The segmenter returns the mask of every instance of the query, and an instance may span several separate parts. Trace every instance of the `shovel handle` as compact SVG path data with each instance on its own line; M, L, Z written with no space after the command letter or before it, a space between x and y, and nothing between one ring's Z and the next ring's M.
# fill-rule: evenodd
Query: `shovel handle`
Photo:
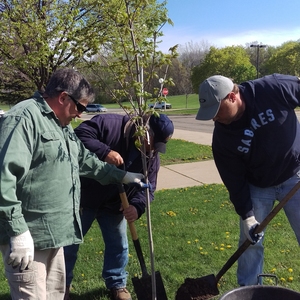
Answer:
M139 240L134 222L128 222L128 224L133 242L137 255L141 268L143 277L148 276L148 274L144 258ZM129 207L129 203L127 197L123 184L119 184L118 187L120 198L124 209Z
M255 234L263 231L264 229L269 223L277 214L294 194L299 190L300 186L300 180L286 195L273 209L261 223L255 228L254 232ZM217 283L220 279L242 254L251 244L251 243L252 242L247 239L235 252L229 259L216 276L216 281Z
M123 186L121 187L123 188L119 187L119 193L121 200L123 208L125 209L129 207L129 203ZM128 224L131 234L133 241L139 240L138 239L138 237L137 232L135 227L134 222L128 222Z

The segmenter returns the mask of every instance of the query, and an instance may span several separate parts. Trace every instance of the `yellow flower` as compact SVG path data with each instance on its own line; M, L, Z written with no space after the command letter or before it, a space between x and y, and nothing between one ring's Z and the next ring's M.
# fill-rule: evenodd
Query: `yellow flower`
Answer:
M294 269L290 268L289 267L288 272L292 273L294 271L292 270Z
M287 280L290 282L294 281L293 280L293 277L291 275L290 278L289 276Z
M286 278L281 277L280 280L283 282L287 281L284 279Z

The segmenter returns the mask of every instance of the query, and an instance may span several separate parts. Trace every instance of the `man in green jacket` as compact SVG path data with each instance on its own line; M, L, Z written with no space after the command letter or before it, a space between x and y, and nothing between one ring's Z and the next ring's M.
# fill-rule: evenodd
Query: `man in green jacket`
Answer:
M59 300L64 298L65 286L65 267L62 247L83 242L79 212L80 196L80 184L79 175L97 180L102 184L119 183L142 185L143 174L130 173L121 170L112 165L102 162L92 153L87 150L76 136L70 124L73 118L80 117L87 104L93 102L94 93L89 83L76 71L72 69L60 69L53 74L43 94L36 92L33 98L21 102L16 105L0 119L0 247L3 257L5 272L10 288L12 299L18 299Z

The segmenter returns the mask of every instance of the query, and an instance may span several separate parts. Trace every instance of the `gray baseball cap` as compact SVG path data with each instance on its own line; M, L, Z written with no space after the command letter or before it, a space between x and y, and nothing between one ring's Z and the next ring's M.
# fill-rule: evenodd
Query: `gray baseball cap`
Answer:
M196 117L197 120L210 120L214 118L218 112L220 105L221 101L233 90L234 84L231 79L220 75L215 75L208 78L200 84L199 89L199 97L200 107Z

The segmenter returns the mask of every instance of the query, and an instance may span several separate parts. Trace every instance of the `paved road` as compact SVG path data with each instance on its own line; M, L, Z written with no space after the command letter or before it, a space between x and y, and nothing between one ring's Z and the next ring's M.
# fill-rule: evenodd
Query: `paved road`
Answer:
M206 133L213 133L214 123L212 120L206 121L200 121L195 119L195 115L169 115L169 118L173 121L174 125L175 128L180 130L201 132ZM125 112L121 109L109 109L108 113L123 113ZM87 120L85 119L89 119L95 114L82 114L82 119ZM298 110L296 112L298 118L300 121L300 111Z
M169 115L169 117L173 122L176 129L184 130L189 131L200 131L206 133L212 133L213 131L214 124L212 120L206 121L199 121L195 119L195 115L183 115L185 116L177 115ZM125 112L121 109L108 109L110 110L106 113L118 113L122 114ZM85 120L89 119L96 114L87 114L83 113L81 118Z

